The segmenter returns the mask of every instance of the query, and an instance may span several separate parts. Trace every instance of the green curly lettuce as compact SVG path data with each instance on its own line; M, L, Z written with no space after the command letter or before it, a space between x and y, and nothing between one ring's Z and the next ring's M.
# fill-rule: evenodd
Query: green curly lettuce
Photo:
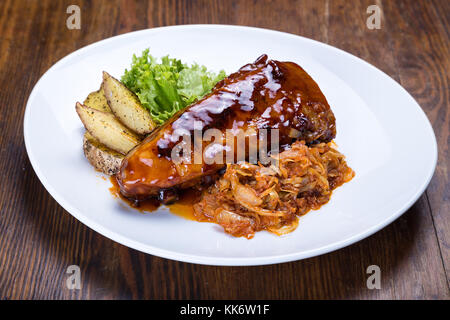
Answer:
M227 76L222 69L218 74L207 70L206 66L201 66L195 63L190 66L183 64L180 60L171 58L167 56L162 57L160 62L155 58L149 54L149 49L145 49L140 57L133 55L132 63L130 70L126 69L124 74L121 79L124 84L137 95L143 106L149 110L155 122L162 124L171 117L178 111L184 108L210 92L214 85Z

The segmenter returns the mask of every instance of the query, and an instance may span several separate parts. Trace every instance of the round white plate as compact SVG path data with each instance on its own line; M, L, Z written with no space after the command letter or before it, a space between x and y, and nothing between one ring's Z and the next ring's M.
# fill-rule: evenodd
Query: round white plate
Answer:
M150 29L121 35L92 44L65 57L49 69L36 84L28 100L24 122L24 138L31 164L42 183L59 204L81 222L105 236L124 245L150 254L181 261L213 265L258 265L285 262L319 255L344 247L371 235L397 218L413 204L425 189L433 175L437 158L437 145L431 125L419 105L400 85L378 69L358 58L343 51L319 42L286 33L248 27L213 25L188 25ZM168 54L189 63L195 61L217 71L224 68L228 74L265 53L272 59L297 62L315 79L328 100L337 120L337 145L357 174L354 179L335 190L329 204L300 218L299 226L294 232L280 237L267 232L258 232L252 240L230 237L217 225L186 220L170 213L164 207L153 213L144 214L123 205L109 193L110 182L101 178L84 157L82 149L83 127L75 111L75 102L84 100L88 93L99 88L103 69L119 79L130 63L133 53L138 55L148 46L153 56L161 57Z

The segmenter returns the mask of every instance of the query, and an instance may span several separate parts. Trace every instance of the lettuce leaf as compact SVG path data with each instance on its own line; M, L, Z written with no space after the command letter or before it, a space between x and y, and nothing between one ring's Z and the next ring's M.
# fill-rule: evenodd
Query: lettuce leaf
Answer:
M124 84L137 95L141 102L150 112L155 122L162 124L177 112L209 93L216 83L226 77L225 71L221 70L218 74L208 71L206 67L195 63L190 66L184 64L179 60L166 56L162 57L160 62L155 58L149 54L149 49L145 49L140 57L133 55L131 69L126 69L121 79Z

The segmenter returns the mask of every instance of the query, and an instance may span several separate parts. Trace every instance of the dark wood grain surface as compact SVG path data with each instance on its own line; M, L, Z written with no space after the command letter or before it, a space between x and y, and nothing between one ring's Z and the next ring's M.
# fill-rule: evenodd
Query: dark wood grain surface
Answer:
M450 252L449 119L449 35L450 1L382 0L343 1L339 0L278 1L160 1L0 0L0 169L2 180L0 187L0 299L257 299L449 299ZM160 26L193 23L212 23L256 26L289 32L328 43L358 56L386 72L408 90L420 104L432 123L439 145L439 159L436 171L429 187L411 209L389 226L363 241L329 254L301 261L268 266L248 267L212 267L172 261L141 253L111 241L84 226L58 205L38 180L28 160L23 141L23 116L27 99L35 83L48 68L61 58L79 48L105 38L130 31ZM379 5L383 14L381 29L370 30L366 27L367 7L372 4ZM66 7L76 3L81 9L81 30L66 29ZM66 287L68 265L80 265L82 289L72 291ZM368 265L379 265L381 270L381 290L369 290L366 285Z

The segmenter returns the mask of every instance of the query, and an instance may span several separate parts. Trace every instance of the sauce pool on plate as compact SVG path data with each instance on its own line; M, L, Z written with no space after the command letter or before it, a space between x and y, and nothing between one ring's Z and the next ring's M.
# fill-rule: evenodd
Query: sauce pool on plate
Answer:
M179 199L175 203L165 206L169 208L170 212L180 217L190 220L201 221L195 217L194 212L193 205L198 201L200 196L200 192L192 189L187 189L182 192L179 196ZM110 181L112 185L109 189L110 193L116 198L119 198L131 207L143 213L147 213L152 212L159 208L162 204L156 199L149 199L142 201L136 202L129 199L123 196L120 192L120 188L115 177L116 176L110 176Z

